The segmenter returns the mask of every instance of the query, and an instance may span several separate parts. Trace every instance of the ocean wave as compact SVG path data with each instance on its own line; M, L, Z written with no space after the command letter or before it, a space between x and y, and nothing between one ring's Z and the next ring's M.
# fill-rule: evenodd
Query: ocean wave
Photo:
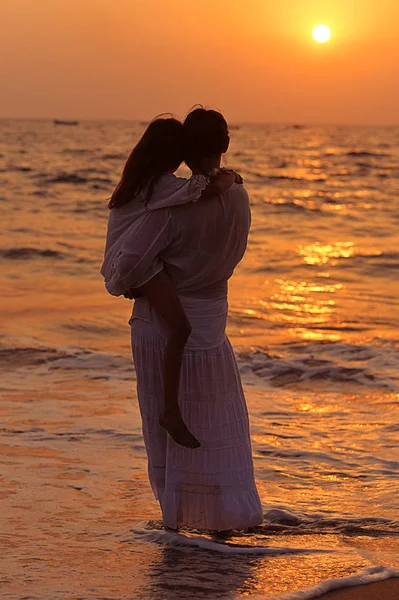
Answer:
M299 177L283 175L270 175L266 177L270 180L276 180L276 181L280 180L297 181L303 181L308 183L310 182L315 183L320 182L324 182L327 180L327 176L317 177L310 175L307 177Z
M123 153L108 153L110 154L105 154L101 156L102 159L107 160L124 160L126 159L126 155Z
M54 176L50 176L47 174L38 174L34 177L40 180L40 183L45 185L52 184L68 184L77 185L90 183L99 184L106 184L108 185L113 183L109 177L83 175L79 173L91 173L89 172L105 173L105 171L96 169L83 169L73 173L64 173Z
M399 379L396 374L399 367L399 352L396 347L387 345L384 352L380 348L367 345L343 344L336 342L319 342L306 345L298 344L287 344L277 348L278 354L269 354L266 350L244 351L238 353L238 363L242 374L252 373L266 381L274 387L284 387L292 385L326 384L341 385L351 384L368 388L380 388L395 391L399 388Z
M392 157L392 153L381 152L377 152L366 150L345 150L338 148L330 149L322 152L322 156L331 158L338 157L336 158L347 157L356 157L354 158L370 157L383 158ZM390 147L389 145L385 147Z
M322 540L316 531L317 548L312 545L312 539L307 535L292 539L292 531L274 531L266 537L262 528L253 528L253 532L234 532L226 539L214 535L210 532L198 532L194 530L182 529L177 533L164 530L160 522L150 521L146 523L138 523L131 531L132 535L124 535L120 542L136 545L142 541L159 544L184 553L185 566L193 554L202 551L201 568L201 579L195 579L195 589L191 579L179 579L178 584L164 575L163 582L170 594L191 597L193 592L197 598L198 591L224 596L224 589L220 589L220 583L213 577L204 577L220 570L220 561L233 561L235 557L265 556L268 561L272 561L274 556L279 557L289 554L294 555L313 555L313 570L321 563L316 563L316 557L328 556L327 561L340 560L339 577L330 578L333 570L328 578L324 567L317 579L319 583L304 587L304 581L290 580L290 590L277 593L269 591L265 586L258 586L258 591L249 595L257 600L309 600L317 598L324 593L332 590L384 580L393 577L399 577L399 570L385 565L383 557L383 563L377 562L379 557L375 557L370 566L370 553L347 543L343 539L341 544L331 544L331 539ZM212 588L198 586L202 580L212 582ZM247 597L247 593L241 590L234 596L240 598ZM287 590L287 580L281 589ZM269 569L273 567L273 562L269 562ZM239 563L235 566L239 573Z
M126 444L136 452L144 452L145 448L141 431L134 433L125 433L112 429L79 428L79 429L60 431L50 431L43 427L21 427L15 428L5 427L1 427L0 430L2 437L8 437L13 438L20 437L36 441L44 442L56 440L62 438L68 441L74 441L93 440L93 438L110 438Z
M8 231L16 233L33 233L34 231L34 229L26 228L22 228L23 227L19 228L12 228L8 229Z
M123 328L116 325L112 327L106 324L102 321L95 321L87 322L81 321L79 322L68 322L63 324L62 327L67 330L82 333L91 333L103 335L116 335L122 331L124 331L124 324Z
M338 550L323 548L314 548L290 546L279 546L242 544L223 541L217 541L201 535L191 534L187 532L181 533L175 533L161 529L151 529L136 526L131 532L147 541L160 543L174 547L193 547L225 554L234 555L240 554L247 555L269 555L278 556L286 554L335 554Z
M56 250L46 249L40 249L29 247L21 247L19 248L0 249L0 256L7 259L18 260L26 259L43 258L47 258L62 259L66 256L61 252Z
M68 148L64 149L59 153L64 154L71 154L73 155L78 154L76 155L85 154L92 154L93 152L93 150L92 149L80 148Z
M367 156L381 158L390 157L391 155L392 154L384 153L379 153L367 151L363 151L354 150L344 153L345 156L360 157L365 157Z
M325 182L327 179L327 175L319 176L314 176L310 174L305 177L299 177L292 175L270 175L260 172L256 172L251 174L260 179L264 179L272 181L293 181L311 183Z
M123 356L101 352L96 352L77 347L54 348L44 347L15 346L0 348L0 367L15 371L22 368L37 367L41 371L70 373L75 377L77 372L83 372L86 379L103 379L107 380L116 379L134 379L134 367L131 359Z
M315 600L328 592L339 589L379 582L387 579L399 577L399 569L379 565L377 566L369 567L346 577L334 578L325 580L318 584L290 592L286 592L272 596L261 594L256 594L252 596L253 600Z
M33 168L28 166L11 166L6 169L4 169L4 171L17 172L29 172L33 171Z
M99 168L91 166L90 168L84 168L76 169L76 173L92 174L95 173L102 175L107 175L109 174L109 170L101 168Z
M377 164L373 162L368 162L358 161L357 163L356 161L356 166L368 168L373 169L385 170L389 171L398 168L398 164L387 164L381 165L383 164Z
M399 266L399 253L395 252L360 252L348 258L347 261L349 267L360 268L367 271L373 271L374 276L385 277L387 276L386 270L394 269L395 273Z
M199 545L204 548L219 550L217 545L214 549L213 544L221 544L230 548L238 548L244 553L246 548L251 553L256 553L255 548L261 553L272 553L277 550L305 550L304 548L270 547L258 546L257 541L273 536L274 540L283 539L288 536L301 537L327 535L354 535L364 537L390 537L395 538L399 537L399 521L381 517L356 517L330 516L320 513L310 513L294 511L285 506L271 507L263 516L264 520L263 524L253 527L248 530L233 530L231 538L236 540L232 543L210 540L208 536L213 536L211 531L200 532L194 529L182 527L179 534L170 534L163 529L162 521L153 520L135 527L132 531L137 534L142 535L149 533L151 541L163 541L186 545ZM240 538L245 538L246 542L251 542L244 545L239 543ZM306 548L307 552L315 549ZM161 538L154 534L162 534ZM183 537L172 537L175 535Z
M399 521L394 520L381 517L354 517L350 518L338 517L331 517L318 513L294 512L286 507L269 509L264 515L265 523L257 529L265 535L273 533L280 533L289 532L291 534L295 533L295 528L298 535L317 534L354 534L368 536L399 536Z
M0 348L0 367L12 367L16 368L26 366L30 366L46 364L59 359L67 357L67 353L51 348L17 347L12 347L10 348Z
M43 183L52 183L50 184L58 183L62 183L79 184L88 182L88 178L75 174L77 173L68 174L64 173L54 177L47 177L45 180L43 177Z
M358 517L328 516L327 514L295 511L285 506L270 508L263 515L264 520L263 524L250 528L250 533L245 530L235 530L233 536L238 539L243 537L255 539L259 536L266 536L284 537L288 535L292 536L331 535L354 535L366 537L399 537L399 521L383 517ZM151 520L145 526L134 528L137 533L163 531L162 521ZM207 539L203 537L198 538L198 530L183 527L181 531L188 536L195 536L195 539ZM213 532L204 532L204 535L209 535ZM183 542L188 538L184 537Z
M280 346L275 354L270 354L265 350L260 349L237 352L237 358L239 367L245 381L247 375L252 374L272 387L279 388L294 386L306 387L311 385L313 389L316 383L323 387L327 385L341 386L356 385L365 389L376 388L394 391L399 388L399 380L396 375L399 365L399 354L397 350L383 353L377 348L329 342L304 346L293 344L292 347ZM90 351L84 348L66 347L57 348L41 347L17 346L0 349L0 367L10 366L14 368L43 366L50 371L70 372L85 371L85 377L91 378L118 379L133 378L135 369L130 358L111 353ZM107 327L83 324L69 327L88 334L103 335L109 331Z
M272 353L260 348L237 351L237 360L244 382L248 382L248 377L255 377L269 386L276 388L327 389L331 387L341 389L355 386L365 392L377 389L396 392L399 387L399 351L395 344L381 340L375 340L370 344L354 344L328 341L312 342L296 342L277 345ZM130 357L104 352L96 352L79 347L32 347L27 345L6 347L0 350L0 368L6 366L15 369L27 367L42 367L49 371L70 372L72 377L74 372L85 371L86 378L123 379L134 378L134 368ZM118 335L120 329L103 324L87 323L66 324L62 326L71 331L90 336Z
M266 204L273 207L273 210L282 211L294 211L305 212L309 211L317 213L322 213L322 204L320 198L314 197L310 197L303 200L288 200L281 202L279 198L278 201L274 201L274 199L268 198L264 198L263 201ZM317 201L318 205L315 205Z

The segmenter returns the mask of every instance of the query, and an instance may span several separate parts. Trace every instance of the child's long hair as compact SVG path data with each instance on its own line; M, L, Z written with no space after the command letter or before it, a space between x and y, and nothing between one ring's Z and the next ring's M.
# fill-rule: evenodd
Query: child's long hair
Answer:
M157 118L151 122L128 158L123 170L121 179L113 193L108 205L109 209L121 207L140 194L144 192L143 202L147 203L157 182L164 173L176 170L183 160L184 154L183 124L175 118Z

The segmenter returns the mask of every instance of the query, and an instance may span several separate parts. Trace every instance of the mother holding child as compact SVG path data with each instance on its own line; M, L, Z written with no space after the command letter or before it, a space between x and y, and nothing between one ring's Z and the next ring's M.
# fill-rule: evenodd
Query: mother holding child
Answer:
M234 353L225 332L228 310L228 281L245 252L250 223L249 199L240 177L232 171L220 170L221 158L229 146L228 124L218 111L196 108L189 113L183 124L172 118L158 118L151 123L127 160L121 179L110 200L110 212L104 261L102 271L109 294L135 299L130 325L138 393L151 487L161 506L164 527L175 530L182 526L205 530L224 531L251 527L263 523L262 509L254 478L248 414ZM190 179L178 178L173 174L184 160L193 173Z

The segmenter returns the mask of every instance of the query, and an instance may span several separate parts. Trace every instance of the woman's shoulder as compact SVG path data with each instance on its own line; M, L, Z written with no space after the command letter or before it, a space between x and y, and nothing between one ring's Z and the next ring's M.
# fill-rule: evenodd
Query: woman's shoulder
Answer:
M164 194L170 192L168 193L173 193L180 188L186 184L189 180L186 178L178 177L172 173L163 173L154 186L153 195L160 192Z
M242 203L249 204L249 196L247 191L243 184L239 183L234 183L230 188L223 193L222 197L227 199L226 201Z
M204 176L198 177L193 177L189 179L181 177L178 177L171 173L167 173L162 176L155 185L148 202L148 209L152 211L160 208L177 206L192 203L198 201L203 191L209 183L208 178Z

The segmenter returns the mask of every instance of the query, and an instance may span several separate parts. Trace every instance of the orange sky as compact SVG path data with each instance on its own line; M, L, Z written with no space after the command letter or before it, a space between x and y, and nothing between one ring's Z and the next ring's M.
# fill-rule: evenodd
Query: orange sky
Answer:
M230 121L389 124L399 124L399 0L0 0L0 117L148 119L159 113L169 111L182 117L193 104L200 103L219 107ZM332 30L331 42L322 45L312 41L311 28L320 23L326 23Z

